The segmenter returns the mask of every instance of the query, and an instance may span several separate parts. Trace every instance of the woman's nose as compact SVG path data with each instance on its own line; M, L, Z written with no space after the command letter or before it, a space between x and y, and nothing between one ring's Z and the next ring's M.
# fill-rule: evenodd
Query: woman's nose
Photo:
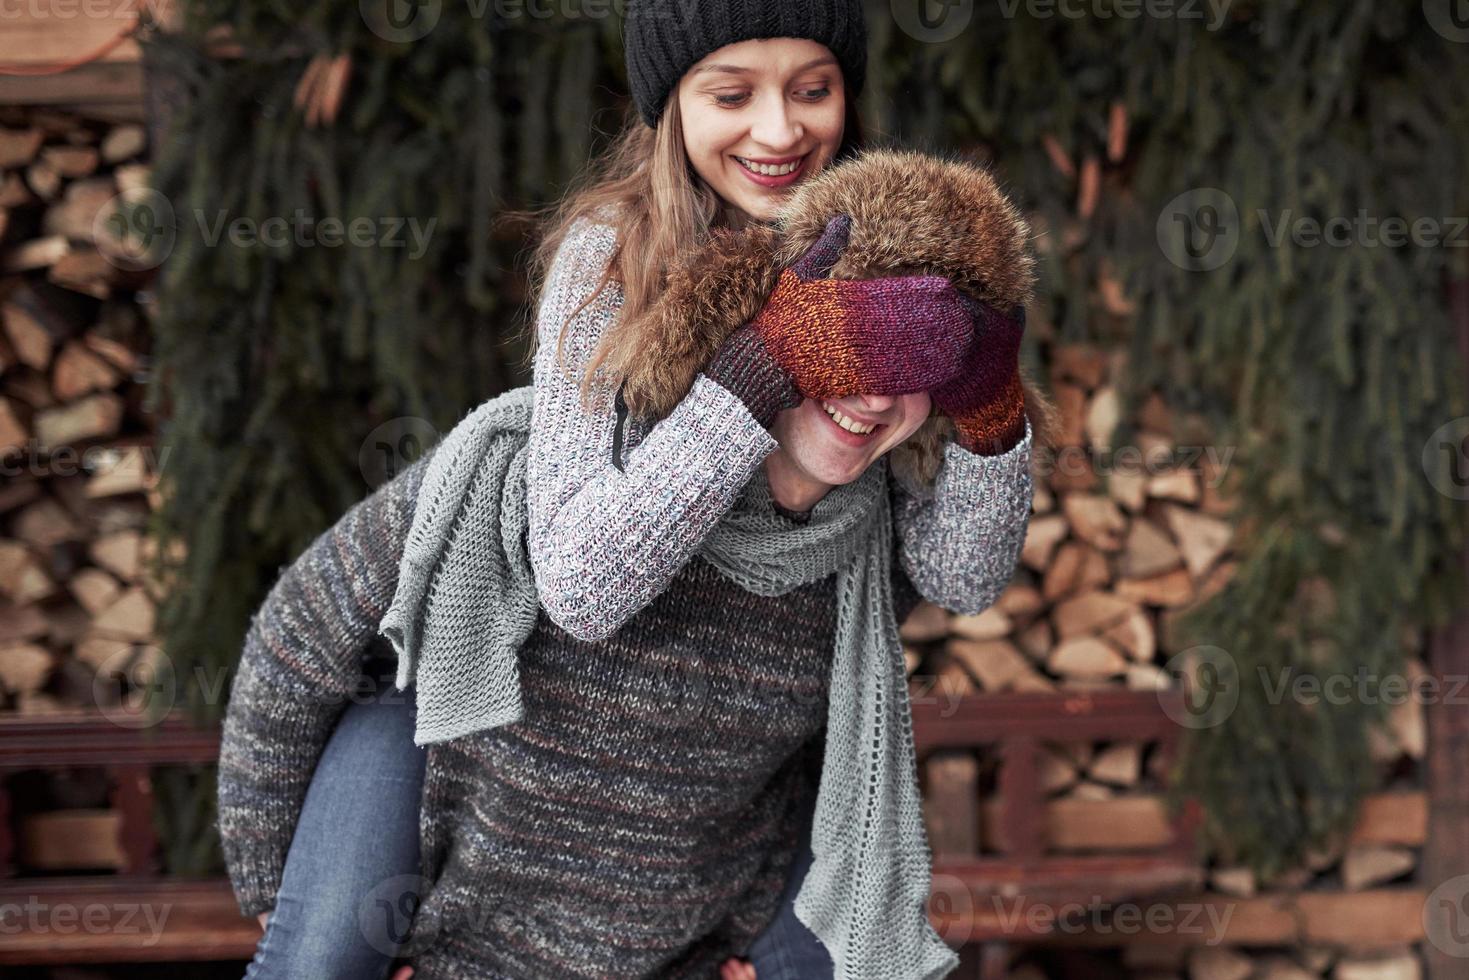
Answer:
M801 136L800 128L781 97L761 99L761 104L752 110L756 115L750 131L752 140L761 146L772 147L772 154L784 152L798 143Z

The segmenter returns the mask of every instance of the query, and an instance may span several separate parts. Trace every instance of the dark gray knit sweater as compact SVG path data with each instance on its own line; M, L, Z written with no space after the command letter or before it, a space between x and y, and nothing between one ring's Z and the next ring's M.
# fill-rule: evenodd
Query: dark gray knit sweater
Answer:
M626 475L610 466L612 414L586 413L548 364L561 319L584 298L609 250L608 228L580 226L565 243L548 282L536 374L536 425L547 425L527 478L549 501L578 503L574 517L532 546L544 608L519 658L525 720L429 747L421 814L423 873L431 884L418 915L415 978L715 977L724 958L742 953L773 917L793 857L800 795L816 790L836 616L833 576L773 598L745 592L693 553L699 534L756 480L773 441L734 396L703 376L673 416L631 437ZM219 824L229 871L243 913L271 908L299 810L319 754L371 651L382 652L376 630L391 598L428 455L357 505L285 570L251 623L227 713L219 769ZM975 612L989 605L1009 578L1024 537L1030 497L1029 435L1005 457L977 457L950 446L934 497L918 501L895 489L894 600L900 623L923 594L952 608ZM572 322L573 351L584 351L615 314L621 291L609 290ZM673 541L658 527L670 508L693 541ZM539 521L550 527L553 507L542 502Z

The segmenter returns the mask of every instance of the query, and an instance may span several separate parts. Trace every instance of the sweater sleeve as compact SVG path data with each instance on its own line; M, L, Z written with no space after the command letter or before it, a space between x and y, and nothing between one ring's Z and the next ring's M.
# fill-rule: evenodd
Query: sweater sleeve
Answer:
M553 261L537 316L538 342L534 365L534 410L528 448L528 549L541 603L551 621L581 640L604 640L665 589L778 443L737 397L701 373L687 396L625 453L623 470L612 464L615 388L598 372L591 411L582 405L578 385L583 367L622 307L622 284L613 281L566 326L564 370L556 358L562 324L592 292L615 247L615 229L584 218L575 223Z
M947 447L931 494L918 497L893 480L894 518L900 564L920 594L933 603L962 614L975 614L992 605L1012 578L1028 528L1033 489L1031 469L1032 432L1028 419L1023 439L1007 453L997 456L977 455L952 442Z
M318 760L336 722L361 678L362 664L396 588L400 559L431 450L353 507L285 569L251 618L223 723L217 780L218 827L228 873L242 914L251 915L272 909L300 811Z

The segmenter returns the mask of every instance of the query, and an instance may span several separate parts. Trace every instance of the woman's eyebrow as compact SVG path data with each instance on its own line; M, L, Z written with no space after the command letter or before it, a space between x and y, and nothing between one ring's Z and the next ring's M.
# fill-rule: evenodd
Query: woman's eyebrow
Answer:
M749 67L727 64L714 63L693 70L695 74L710 72L719 72L737 74L745 74L755 70ZM833 56L828 55L814 59L796 68L797 73L819 66L831 64L837 64L837 59Z

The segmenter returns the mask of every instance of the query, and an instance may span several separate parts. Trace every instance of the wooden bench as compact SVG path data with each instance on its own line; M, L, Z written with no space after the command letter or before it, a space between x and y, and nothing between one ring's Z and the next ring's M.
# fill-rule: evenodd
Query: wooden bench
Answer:
M261 931L255 920L241 916L227 878L191 879L159 874L150 767L215 762L219 748L218 730L197 728L181 718L169 718L152 727L126 728L95 712L0 719L0 965L120 962L186 962L250 959ZM116 874L16 877L8 777L20 771L71 767L102 769L108 774L112 809L118 813L121 868Z
M1173 757L1182 728L1173 718L1182 717L1183 691L1146 692L1105 690L1085 693L1017 693L970 695L945 704L918 698L913 705L915 745L920 765L935 752L946 749L989 748L998 754L996 836L1005 843L997 855L958 855L935 850L930 918L935 928L952 946L979 945L978 968L965 971L984 980L1004 978L1012 943L1042 942L1058 925L1054 910L1137 901L1198 888L1204 875L1194 848L1203 810L1191 799L1172 823L1173 839L1166 847L1145 853L1087 855L1049 852L1046 836L1046 797L1039 779L1041 744L1122 740L1157 743L1165 764Z

